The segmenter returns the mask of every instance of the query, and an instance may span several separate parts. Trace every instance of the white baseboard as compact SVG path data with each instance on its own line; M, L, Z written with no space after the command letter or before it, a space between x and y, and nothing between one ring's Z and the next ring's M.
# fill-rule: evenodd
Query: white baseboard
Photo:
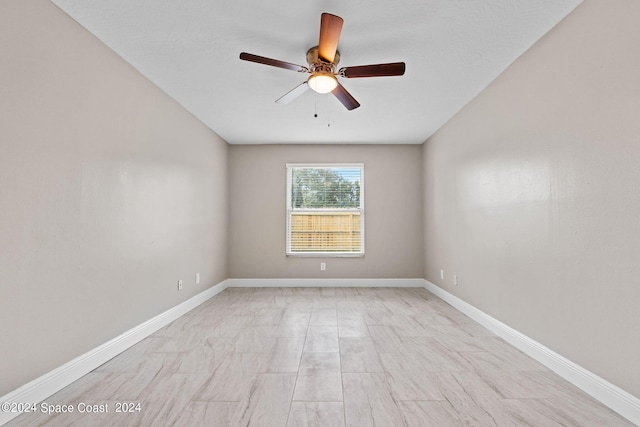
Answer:
M634 396L593 373L558 354L534 340L508 326L432 283L425 280L424 287L431 292L488 329L526 354L544 365L610 408L637 425L640 425L640 400Z
M38 403L67 386L127 349L188 312L227 288L228 284L226 280L145 322L127 331L115 338L84 354L47 373L0 398L0 403L9 402L23 403L27 402ZM21 414L0 411L0 426Z
M424 279L412 278L386 279L380 279L376 278L370 279L329 278L325 279L319 278L309 278L305 279L299 278L262 279L250 278L236 278L234 279L227 279L228 287L420 287L424 287Z

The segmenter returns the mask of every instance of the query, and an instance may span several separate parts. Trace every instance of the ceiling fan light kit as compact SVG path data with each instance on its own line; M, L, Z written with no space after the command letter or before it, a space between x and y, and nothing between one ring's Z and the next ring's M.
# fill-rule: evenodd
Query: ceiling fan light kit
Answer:
M337 87L338 83L336 77L332 74L327 73L323 72L312 73L308 80L308 83L311 89L320 94L325 94L333 91Z
M276 103L283 104L288 103L306 91L309 87L316 92L323 94L331 92L349 111L361 106L340 83L337 77L352 78L366 77L399 76L405 74L405 62L347 67L342 68L336 72L336 66L341 58L337 47L343 24L343 18L324 12L321 17L319 44L309 49L306 56L308 67L264 57L244 52L240 53L240 59L261 64L312 74L307 80L277 100Z

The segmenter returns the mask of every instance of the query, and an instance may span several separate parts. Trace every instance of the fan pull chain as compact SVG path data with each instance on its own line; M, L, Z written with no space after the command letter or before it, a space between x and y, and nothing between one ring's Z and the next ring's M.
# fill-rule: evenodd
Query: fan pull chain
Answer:
M330 106L331 96L327 95L327 127L330 127L330 118L331 114L330 113L331 111Z
M318 117L317 110L317 99L318 95L316 92L314 95L314 118L316 118Z

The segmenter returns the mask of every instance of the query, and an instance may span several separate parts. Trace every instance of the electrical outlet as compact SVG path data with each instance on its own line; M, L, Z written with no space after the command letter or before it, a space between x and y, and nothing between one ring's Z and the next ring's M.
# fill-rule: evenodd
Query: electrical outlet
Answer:
M198 273L196 273L195 279L195 283L198 284L200 283L200 274Z
M441 280L444 280L444 270L441 270L440 272L440 276Z
M458 286L458 277L459 276L455 275L453 277L454 286Z
M325 262L321 262L320 265L320 269L321 271L325 271L326 269L326 264Z
M183 282L182 280L178 280L178 289L179 291L183 289Z

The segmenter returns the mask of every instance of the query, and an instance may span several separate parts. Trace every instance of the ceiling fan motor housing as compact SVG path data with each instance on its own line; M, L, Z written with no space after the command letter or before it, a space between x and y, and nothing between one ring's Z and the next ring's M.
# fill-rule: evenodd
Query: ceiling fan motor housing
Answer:
M333 63L328 62L319 57L319 50L318 46L314 46L307 51L306 58L309 65L311 71L327 71L335 74L335 67L339 62L340 58L340 54L338 50L336 50L334 59Z

